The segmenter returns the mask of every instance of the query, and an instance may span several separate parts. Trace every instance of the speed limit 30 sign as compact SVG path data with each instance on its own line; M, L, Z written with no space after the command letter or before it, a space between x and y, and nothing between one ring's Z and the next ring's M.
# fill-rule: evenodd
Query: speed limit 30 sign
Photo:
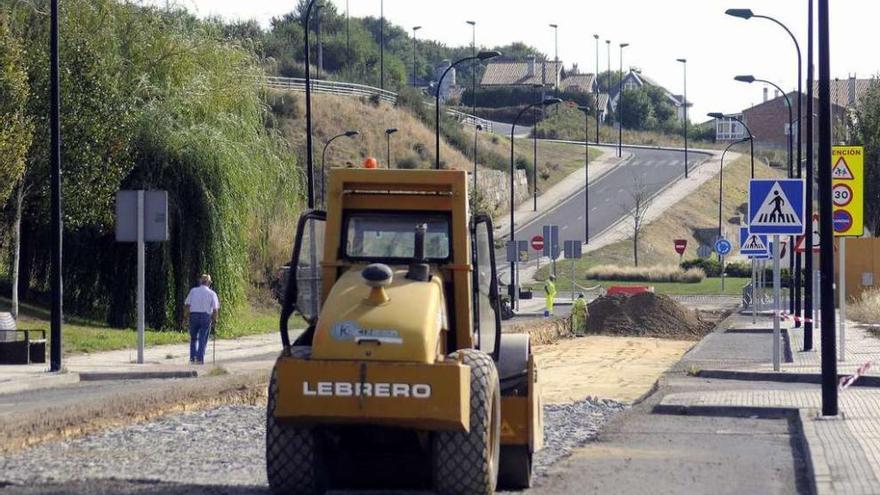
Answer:
M834 185L832 193L832 199L835 206L844 207L850 204L853 199L853 191L851 187L846 184L841 183Z

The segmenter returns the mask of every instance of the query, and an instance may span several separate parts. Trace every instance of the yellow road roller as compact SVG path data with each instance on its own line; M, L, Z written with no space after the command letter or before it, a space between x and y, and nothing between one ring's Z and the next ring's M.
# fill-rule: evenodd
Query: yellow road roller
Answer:
M502 334L499 295L491 217L470 212L466 171L445 170L334 169L329 172L324 211L310 210L300 218L283 296L280 329L283 349L271 373L266 420L266 454L268 483L275 494L321 494L330 489L363 488L395 488L399 482L445 495L493 494L497 488L522 489L531 486L532 456L543 444L543 418L537 370L526 334ZM289 320L297 312L308 322L306 331L291 336Z

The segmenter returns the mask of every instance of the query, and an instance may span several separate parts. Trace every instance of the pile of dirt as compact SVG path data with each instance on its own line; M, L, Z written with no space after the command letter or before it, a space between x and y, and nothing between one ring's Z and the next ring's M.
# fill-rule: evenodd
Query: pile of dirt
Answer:
M588 305L589 314L586 332L593 334L665 338L678 339L699 339L711 331L714 325L701 319L697 313L688 310L667 296L650 293L643 293L634 295L617 294L600 297Z

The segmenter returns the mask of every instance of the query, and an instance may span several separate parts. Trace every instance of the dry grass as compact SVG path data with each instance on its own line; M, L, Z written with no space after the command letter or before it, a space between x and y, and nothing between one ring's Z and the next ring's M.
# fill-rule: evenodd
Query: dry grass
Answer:
M880 289L865 291L859 298L847 306L847 316L853 320L861 323L870 324L880 324Z
M645 226L641 236L639 258L641 264L649 265L662 264L678 264L679 258L673 248L673 239L686 239L689 245L683 259L696 259L700 241L695 237L698 229L717 229L718 201L718 181L717 177L701 185L698 189L664 212L661 216ZM740 216L747 199L750 170L748 158L744 156L724 168L724 202L722 212L726 231L733 233L739 226ZM604 264L632 265L632 240L627 240L616 243L598 250L591 257ZM756 178L782 177L783 172L756 161Z
M327 150L326 167L360 166L365 158L374 156L382 168L387 166L385 129L396 127L399 131L391 136L391 156L394 163L412 159L421 169L431 167L434 163L434 132L407 111L382 102L375 104L367 99L319 94L313 96L313 148L315 165L320 168L324 144L332 137L348 130L357 130L361 134L354 138L338 138ZM285 107L292 107L286 118L280 122L280 129L285 138L300 150L304 150L305 142L304 96L300 93L277 91L270 94L270 102L275 101L275 108L282 99ZM441 140L441 158L448 168L470 170L472 162L455 149Z
M607 280L637 282L662 282L685 283L698 283L707 277L705 272L698 268L684 270L676 265L658 265L647 267L636 267L612 265L600 265L586 271L585 278L593 280Z

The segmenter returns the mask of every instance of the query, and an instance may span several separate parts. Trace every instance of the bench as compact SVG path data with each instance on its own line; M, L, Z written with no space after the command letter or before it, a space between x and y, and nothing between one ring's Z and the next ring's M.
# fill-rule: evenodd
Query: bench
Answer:
M46 330L19 330L13 316L7 312L0 312L0 364L21 364L46 363ZM39 335L41 338L32 338L32 335Z

